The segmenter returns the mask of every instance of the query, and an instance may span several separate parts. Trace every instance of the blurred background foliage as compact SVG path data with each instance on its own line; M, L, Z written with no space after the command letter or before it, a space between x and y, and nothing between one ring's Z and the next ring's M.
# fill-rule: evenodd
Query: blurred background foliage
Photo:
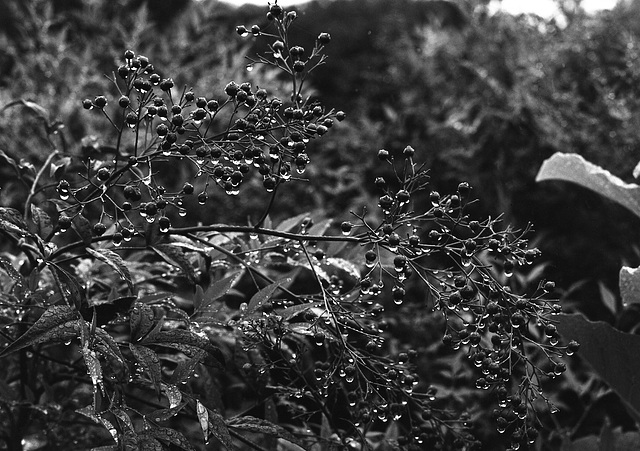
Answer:
M321 30L333 36L328 61L309 77L314 92L326 106L346 111L348 118L335 132L310 149L309 182L288 184L275 210L282 218L301 211L322 210L333 217L348 218L350 211L377 200L373 180L379 173L375 152L382 147L396 154L410 143L430 169L434 189L450 193L462 179L473 185L477 214L496 216L503 213L505 223L523 227L532 221L545 263L545 276L556 280L569 299L580 299L579 308L594 318L611 319L600 298L599 282L615 293L620 264L640 264L639 230L636 220L623 209L580 188L558 183L535 184L534 179L541 162L556 151L577 152L630 182L640 143L640 64L638 52L640 1L624 1L611 11L588 15L572 2L564 1L561 22L530 15L514 16L490 9L487 0L450 0L322 0L300 5L293 38L308 48ZM252 38L241 39L234 31L235 25L266 25L265 7L247 6L236 8L214 0L3 0L0 4L0 105L26 98L44 107L52 120L61 120L70 152L81 153L92 135L106 145L113 133L98 115L86 114L79 105L83 98L102 94L117 95L108 79L125 48L150 57L159 73L208 97L220 95L227 81L249 81L288 96L277 73L257 66L248 72L246 56L262 50ZM14 107L1 111L0 150L37 166L47 155L42 125L27 108ZM268 200L257 187L239 199L220 194L218 208L197 213L203 222L233 221L243 223ZM10 177L3 177L1 196L4 205L20 206L25 193L11 184ZM0 177L14 170L1 161Z

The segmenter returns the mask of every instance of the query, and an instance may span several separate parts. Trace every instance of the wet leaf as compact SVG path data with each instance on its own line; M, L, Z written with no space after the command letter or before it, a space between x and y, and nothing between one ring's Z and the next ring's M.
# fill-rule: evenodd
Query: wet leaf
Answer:
M196 367L206 355L206 352L202 350L197 350L199 351L194 352L191 358L179 362L171 377L171 382L174 384L178 384L187 380L192 376Z
M558 330L566 340L577 340L581 345L579 355L591 365L598 375L618 393L620 397L627 405L630 411L636 419L640 418L640 362L637 358L637 354L640 347L640 336L621 332L603 322L592 322L579 314L561 314L554 317L557 322Z
M195 269L182 249L176 246L168 244L157 244L151 247L163 260L172 265L181 269L183 275L192 283L196 283L196 278Z
M130 324L132 339L133 341L137 341L144 337L153 327L155 315L152 308L146 304L140 302L136 302L133 307L130 314Z
M169 408L175 408L180 404L182 400L182 393L179 388L174 385L162 384L162 389L166 396L169 402Z
M52 262L47 262L47 266L50 270L57 284L63 298L68 305L73 305L80 311L86 303L84 288L79 283L78 278L68 272Z
M147 347L136 345L130 343L129 347L136 360L148 374L155 389L157 396L160 397L161 387L160 385L162 376L161 375L161 369L159 357L154 351Z
M587 161L581 156L577 154L556 153L551 157L544 161L536 177L536 181L553 180L560 180L575 183L593 191L627 208L640 218L640 185L625 182L608 171Z
M81 239L84 244L88 246L92 243L93 233L91 224L87 218L80 214L78 214L72 217L72 227L76 232Z
M0 207L0 229L12 233L17 234L21 236L26 236L28 233L27 229L28 229L27 225L24 220L21 213L17 210L13 208L4 207Z
M183 402L178 405L172 408L160 409L154 411L149 414L147 416L157 422L165 421L173 417L179 413L188 403L187 402Z
M101 249L95 250L91 248L86 248L88 253L97 259L103 262L115 270L126 283L130 291L133 294L134 288L129 270L121 257L114 252L108 249Z
M239 272L230 275L211 284L206 290L204 294L204 299L198 311L204 311L210 307L213 303L227 294L233 287L239 279L243 272Z
M209 409L208 413L209 423L209 429L212 435L219 441L228 449L230 450L235 448L228 428L225 420L220 413L215 410Z
M148 433L155 438L163 442L171 444L177 446L182 449L188 451L195 451L195 450L186 437L180 432L170 428L161 428L152 428L148 430Z
M20 285L25 285L26 283L23 276L14 268L10 261L3 257L0 257L0 268L4 270L7 275L15 282Z
M180 329L162 331L147 335L140 343L144 345L155 344L169 347L177 349L192 357L199 350L205 351L210 358L206 359L206 363L224 366L225 362L224 356L220 350L212 344L208 338L200 336L189 331Z
M29 330L0 352L0 356L6 355L36 344L47 342L56 342L69 340L78 336L83 320L78 318L78 312L71 307L58 305L49 307Z
M268 285L253 295L248 304L247 310L247 314L251 313L257 308L265 302L271 299L273 295L282 285L289 286L293 279L294 278L288 277L290 278L285 278Z
M71 163L71 157L63 157L56 162L52 162L50 166L50 177L58 181L62 178L66 171L67 166Z
M250 416L241 416L227 420L227 424L229 428L238 429L250 432L265 434L282 438L301 447L303 449L308 449L294 435L282 427L267 420Z
M308 213L303 213L296 216L283 220L276 228L277 231L288 232L296 232L299 230L296 230L304 219L311 215Z
M209 418L208 409L198 400L196 400L196 411L200 426L203 433L204 441L207 442L209 435Z
M83 347L82 350L83 357L87 368L87 371L92 381L92 383L95 387L102 386L103 376L101 363L97 357L95 352L87 347Z
M31 211L31 216L32 220L36 227L36 234L43 239L49 239L53 231L53 227L51 219L47 213L43 210L32 203L30 207Z

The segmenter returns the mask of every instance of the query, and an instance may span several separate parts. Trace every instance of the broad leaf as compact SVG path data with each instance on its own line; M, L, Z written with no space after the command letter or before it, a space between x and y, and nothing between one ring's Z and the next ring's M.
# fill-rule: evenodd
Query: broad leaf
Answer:
M129 271L123 259L116 253L108 249L101 249L95 250L91 248L86 248L87 252L94 257L108 265L118 273L122 279L126 282L130 292L134 291L132 279Z
M302 221L306 218L310 216L309 213L303 213L294 217L286 219L279 224L276 228L277 231L288 232L297 232L296 227L299 226Z
M88 246L92 243L93 233L91 224L87 218L80 214L76 214L78 215L73 216L72 223L72 227L76 232L81 239L84 244Z
M640 336L621 332L603 322L592 322L579 314L561 314L555 317L559 332L568 340L577 340L581 345L579 353L593 368L603 380L613 388L627 405L636 420L640 418L640 361L637 357L640 347Z
M83 320L79 319L78 311L68 306L57 305L49 307L29 330L0 352L0 357L39 343L65 341L78 337Z
M626 307L632 304L640 303L640 267L634 268L623 266L620 271L619 276L619 285L623 306Z
M180 404L182 400L182 392L174 385L162 384L162 389L166 396L169 402L169 408L175 408Z
M604 169L585 160L582 156L575 154L556 153L551 157L544 161L536 177L536 181L553 180L561 180L574 183L592 190L613 201L627 208L640 218L640 185L627 183Z

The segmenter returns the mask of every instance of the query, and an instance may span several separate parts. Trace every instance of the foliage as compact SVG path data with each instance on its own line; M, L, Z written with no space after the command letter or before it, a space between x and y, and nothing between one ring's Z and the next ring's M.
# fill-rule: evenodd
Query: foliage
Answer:
M20 161L2 152L16 183L27 188L22 206L0 206L0 231L8 243L0 263L1 303L0 436L6 448L185 449L371 449L474 448L487 420L486 409L494 408L494 426L514 449L535 442L545 404L557 410L542 390L544 382L565 372L562 355L575 353L578 343L561 344L553 315L560 310L551 281L541 281L527 294L512 290L514 271L524 271L540 253L527 245L527 231L501 226L500 218L472 219L471 185L461 181L447 194L439 194L411 145L399 152L377 151L377 160L383 167L373 186L377 205L361 206L342 222L314 211L272 222L280 192L295 182L302 183L315 158L309 144L336 130L346 114L326 107L307 90L308 74L324 64L331 35L320 32L311 47L296 45L290 32L298 14L271 4L266 25L237 26L237 34L264 39L267 49L250 62L283 74L287 91L278 96L247 81L230 81L217 92L208 85L206 97L159 74L150 59L128 49L110 79L114 92L83 100L82 107L108 124L101 136L85 137L78 146L69 146L63 130L47 109L25 98L7 104L3 111L27 110L36 116L50 150L42 163ZM247 225L216 222L223 199L240 199L245 195L258 200Z

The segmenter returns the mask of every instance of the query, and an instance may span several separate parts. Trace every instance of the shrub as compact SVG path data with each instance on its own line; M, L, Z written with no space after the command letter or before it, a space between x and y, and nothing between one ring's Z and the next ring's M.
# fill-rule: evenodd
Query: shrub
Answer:
M23 210L0 206L0 230L9 243L0 262L2 290L0 437L7 448L198 449L212 439L227 448L255 449L364 449L390 446L411 449L438 447L468 449L477 444L472 420L486 421L474 390L460 391L450 380L461 379L491 395L496 428L514 449L536 440L539 423L535 412L550 402L541 391L542 380L565 372L562 354L573 354L578 344L562 345L551 315L560 311L551 281L541 281L532 294L518 294L511 289L513 272L532 264L540 252L527 246L526 231L501 227L499 218L472 219L467 211L473 203L470 184L462 181L452 193L440 194L429 182L428 170L418 162L419 153L410 146L395 156L383 149L376 153L387 176L375 178L379 201L338 222L314 211L272 224L282 186L302 180L314 157L306 153L308 142L333 132L345 115L307 97L306 75L324 62L331 37L320 33L311 49L295 45L287 33L297 15L274 4L268 8L269 27L238 26L238 35L265 38L270 50L251 61L281 70L289 78L290 98L280 99L246 82L232 81L208 98L158 75L150 60L128 49L111 79L117 94L88 97L81 106L111 123L112 135L84 139L78 153L68 149L60 128L36 104L22 100L11 105L29 108L44 118L51 153L39 169L0 154L29 191ZM191 220L204 208L215 218L218 196L261 196L265 205L246 225L203 223ZM420 192L429 193L427 205L414 201ZM455 361L463 370L450 369Z

